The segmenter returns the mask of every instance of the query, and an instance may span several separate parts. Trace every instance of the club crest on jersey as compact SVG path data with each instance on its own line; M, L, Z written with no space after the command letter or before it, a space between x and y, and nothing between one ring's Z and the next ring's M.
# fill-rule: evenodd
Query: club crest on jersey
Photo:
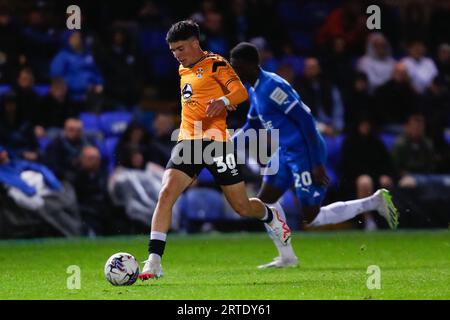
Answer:
M193 92L191 84L187 83L183 86L182 90L182 94L183 98L187 100L190 99L193 94Z
M203 76L204 70L204 69L200 67L200 68L197 69L196 74L197 78L201 78Z

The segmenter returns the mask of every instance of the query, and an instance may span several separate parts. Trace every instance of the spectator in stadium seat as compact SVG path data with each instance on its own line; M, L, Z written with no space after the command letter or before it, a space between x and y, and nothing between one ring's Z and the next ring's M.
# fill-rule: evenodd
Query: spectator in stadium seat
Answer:
M319 46L324 46L332 39L338 37L343 37L348 45L349 51L353 54L358 54L362 52L367 33L367 29L366 25L367 17L364 13L363 6L358 0L347 0L339 7L332 11L318 31L317 42Z
M22 39L20 35L20 29L18 25L11 14L10 9L7 5L3 4L0 7L0 79L0 83L10 83L14 82L14 79L18 70L23 66L25 58L22 51Z
M341 181L343 188L349 193L348 196L360 198L366 197L370 195L379 188L391 188L394 184L395 172L391 156L385 145L378 137L372 121L368 116L360 116L359 120L355 121L351 130L343 142L341 164L340 162L341 174ZM365 230L373 230L377 228L374 218L370 212L364 215Z
M35 73L36 78L38 82L49 82L49 66L52 58L58 50L58 44L57 33L51 24L51 17L49 13L49 9L44 1L38 5L32 7L25 17L25 22L22 30L23 46L24 53L28 58L29 65Z
M204 20L201 25L205 38L204 42L206 48L210 51L214 52L223 56L226 56L229 51L230 47L230 40L226 32L224 24L224 17L220 12L216 11L208 11L204 13Z
M385 83L390 79L394 68L395 62L391 55L391 49L389 44L383 34L379 33L373 33L369 35L367 42L366 54L360 58L357 64L357 69L363 72L368 76L370 92L373 92L376 88Z
M68 86L70 96L74 101L81 102L85 101L88 93L101 94L103 91L103 79L100 73L92 55L85 50L82 37L81 32L77 31L67 31L63 33L63 48L52 60L50 68L50 73L51 77L63 77Z
M402 131L402 125L405 121L408 115L417 110L419 97L411 85L406 66L402 63L397 63L394 68L393 72L392 79L379 87L375 91L374 95L378 124L382 126L383 131L393 131L394 133L398 133Z
M154 136L152 145L157 149L160 155L159 161L154 161L162 166L166 165L170 158L171 151L177 142L172 140L172 134L176 127L176 126L173 114L163 113L158 113L155 118L153 122L153 126Z
M396 169L402 179L399 181L400 186L414 186L414 181L410 175L415 173L426 174L433 173L435 168L434 157L434 148L432 142L425 134L425 117L419 113L413 113L408 118L404 126L404 133L399 136L394 144L392 151L392 155Z
M136 51L134 50L127 30L122 28L114 28L110 35L110 43L99 60L99 64L105 79L105 94L115 102L129 107L133 106L137 103L142 86L143 76L141 66L143 62Z
M15 93L12 91L4 94L0 108L0 144L3 144L10 152L12 157L22 158L31 161L36 161L39 157L38 150L39 146L35 134L34 127L30 121L24 120L18 110Z
M352 132L352 129L357 125L357 121L362 118L374 113L374 100L372 95L370 95L369 90L368 78L366 74L362 72L358 72L355 77L353 81L353 85L346 96L345 103L345 132Z
M326 135L334 135L343 130L344 124L344 109L339 89L333 84L323 77L320 64L317 58L306 58L305 63L304 74L300 81L295 86L301 96L304 103L311 109L312 113L317 120L319 130Z
M35 85L34 74L30 68L24 68L20 70L20 71L13 89L16 95L17 108L23 120L28 121L34 125L37 125L36 120L39 113L39 98L38 94L34 90L34 83Z
M9 193L17 202L25 207L32 209L36 209L44 204L39 190L28 181L24 180L24 178L21 174L25 171L31 171L42 175L42 180L43 184L41 187L47 187L52 190L58 191L62 188L61 184L51 171L45 166L37 163L24 160L12 159L9 158L9 154L4 146L0 145L0 183L17 190L9 190Z
M69 99L67 92L67 86L63 78L58 77L52 79L49 91L41 100L39 110L38 121L40 133L38 134L41 136L45 135L49 138L54 138L57 133L63 128L65 120L70 117L76 115L75 107Z
M427 126L427 134L430 138L432 140L435 151L436 171L438 173L450 173L450 146L445 139L445 132L446 128L450 127L450 89L446 84L445 79L443 75L440 75L435 78L430 86L424 94L423 101L421 108L421 112L425 115Z
M440 76L444 79L446 85L450 90L450 44L446 43L444 43L439 46L437 54L436 63L438 69L439 75Z
M81 150L76 162L75 170L76 174L73 183L76 194L80 212L87 234L92 235L98 235L105 234L108 221L109 203L109 199L107 187L107 182L108 178L107 173L102 163L100 152L95 146L84 146Z
M408 51L409 55L401 60L401 61L406 67L409 75L411 79L411 82L415 90L421 95L430 85L435 76L437 76L438 72L437 68L433 60L425 56L426 52L426 48L424 42L419 40L415 40L410 43L408 47Z
M89 142L85 137L83 133L83 127L82 122L78 119L70 118L65 121L62 134L49 143L46 148L44 154L44 161L53 171L61 179L73 182L76 177L76 163L81 151L86 146L91 144Z
M165 155L158 150L159 148L154 146L152 137L141 124L134 122L130 123L117 144L115 151L117 165L122 165L126 167L132 167L136 168L132 163L133 157L138 157L134 154L138 152L143 161L141 169L145 167L146 163L151 162L157 163L164 166L167 164L164 157Z
M326 73L331 81L338 87L342 94L345 101L347 95L349 95L352 90L353 82L355 75L352 58L348 51L348 46L343 37L336 37L331 40L324 53L322 54L323 58L323 69Z

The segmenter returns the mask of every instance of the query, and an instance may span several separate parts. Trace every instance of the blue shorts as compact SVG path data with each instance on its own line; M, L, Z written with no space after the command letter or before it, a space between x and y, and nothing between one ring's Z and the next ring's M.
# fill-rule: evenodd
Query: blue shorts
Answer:
M284 192L293 186L295 186L296 194L300 201L301 205L306 207L311 206L320 205L324 199L326 194L327 188L313 184L312 179L312 166L307 151L303 152L291 152L278 149L271 158L264 174L263 182L268 184ZM272 170L277 174L265 174ZM277 161L278 163L278 170L275 170ZM323 156L325 157L325 150L324 148Z

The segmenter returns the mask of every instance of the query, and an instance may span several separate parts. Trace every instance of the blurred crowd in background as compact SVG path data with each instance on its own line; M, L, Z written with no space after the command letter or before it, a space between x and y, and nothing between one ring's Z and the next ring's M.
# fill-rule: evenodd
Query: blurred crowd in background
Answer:
M448 202L450 180L450 1L387 0L373 2L336 0L322 1L266 0L128 1L124 3L104 1L6 1L0 3L0 237L56 235L99 235L147 231L161 182L161 174L175 142L170 139L172 131L179 126L180 116L178 64L168 49L164 36L172 23L189 17L200 24L202 48L228 58L230 49L241 41L249 41L259 48L262 68L280 75L293 85L314 115L329 147L328 171L333 181L327 201L367 196L379 187L389 188L398 197L405 227L447 227L449 222ZM176 206L173 230L195 230L195 221L200 222L201 230L210 230L219 227L207 221L230 221L250 230L253 225L234 216L208 173L204 173ZM66 30L66 7L77 3L82 13L81 30ZM283 197L293 228L299 228L299 204L291 192ZM366 7L375 3L381 8L381 30L368 30ZM229 128L236 129L245 124L248 105L244 104L228 116ZM349 226L372 230L385 227L374 215L369 213ZM256 192L262 177L249 169L246 175L250 188Z

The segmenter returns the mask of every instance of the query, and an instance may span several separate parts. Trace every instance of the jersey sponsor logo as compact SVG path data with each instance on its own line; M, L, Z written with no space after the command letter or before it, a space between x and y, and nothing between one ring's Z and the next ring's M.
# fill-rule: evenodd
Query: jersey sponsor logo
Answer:
M183 98L187 100L191 98L193 94L193 90L191 84L187 83L183 86L182 90L182 94Z
M270 99L272 100L279 105L282 105L287 98L288 98L288 94L285 92L279 87L277 87L270 95Z
M202 78L204 71L204 69L200 67L200 68L197 69L196 73L196 77L198 78Z

